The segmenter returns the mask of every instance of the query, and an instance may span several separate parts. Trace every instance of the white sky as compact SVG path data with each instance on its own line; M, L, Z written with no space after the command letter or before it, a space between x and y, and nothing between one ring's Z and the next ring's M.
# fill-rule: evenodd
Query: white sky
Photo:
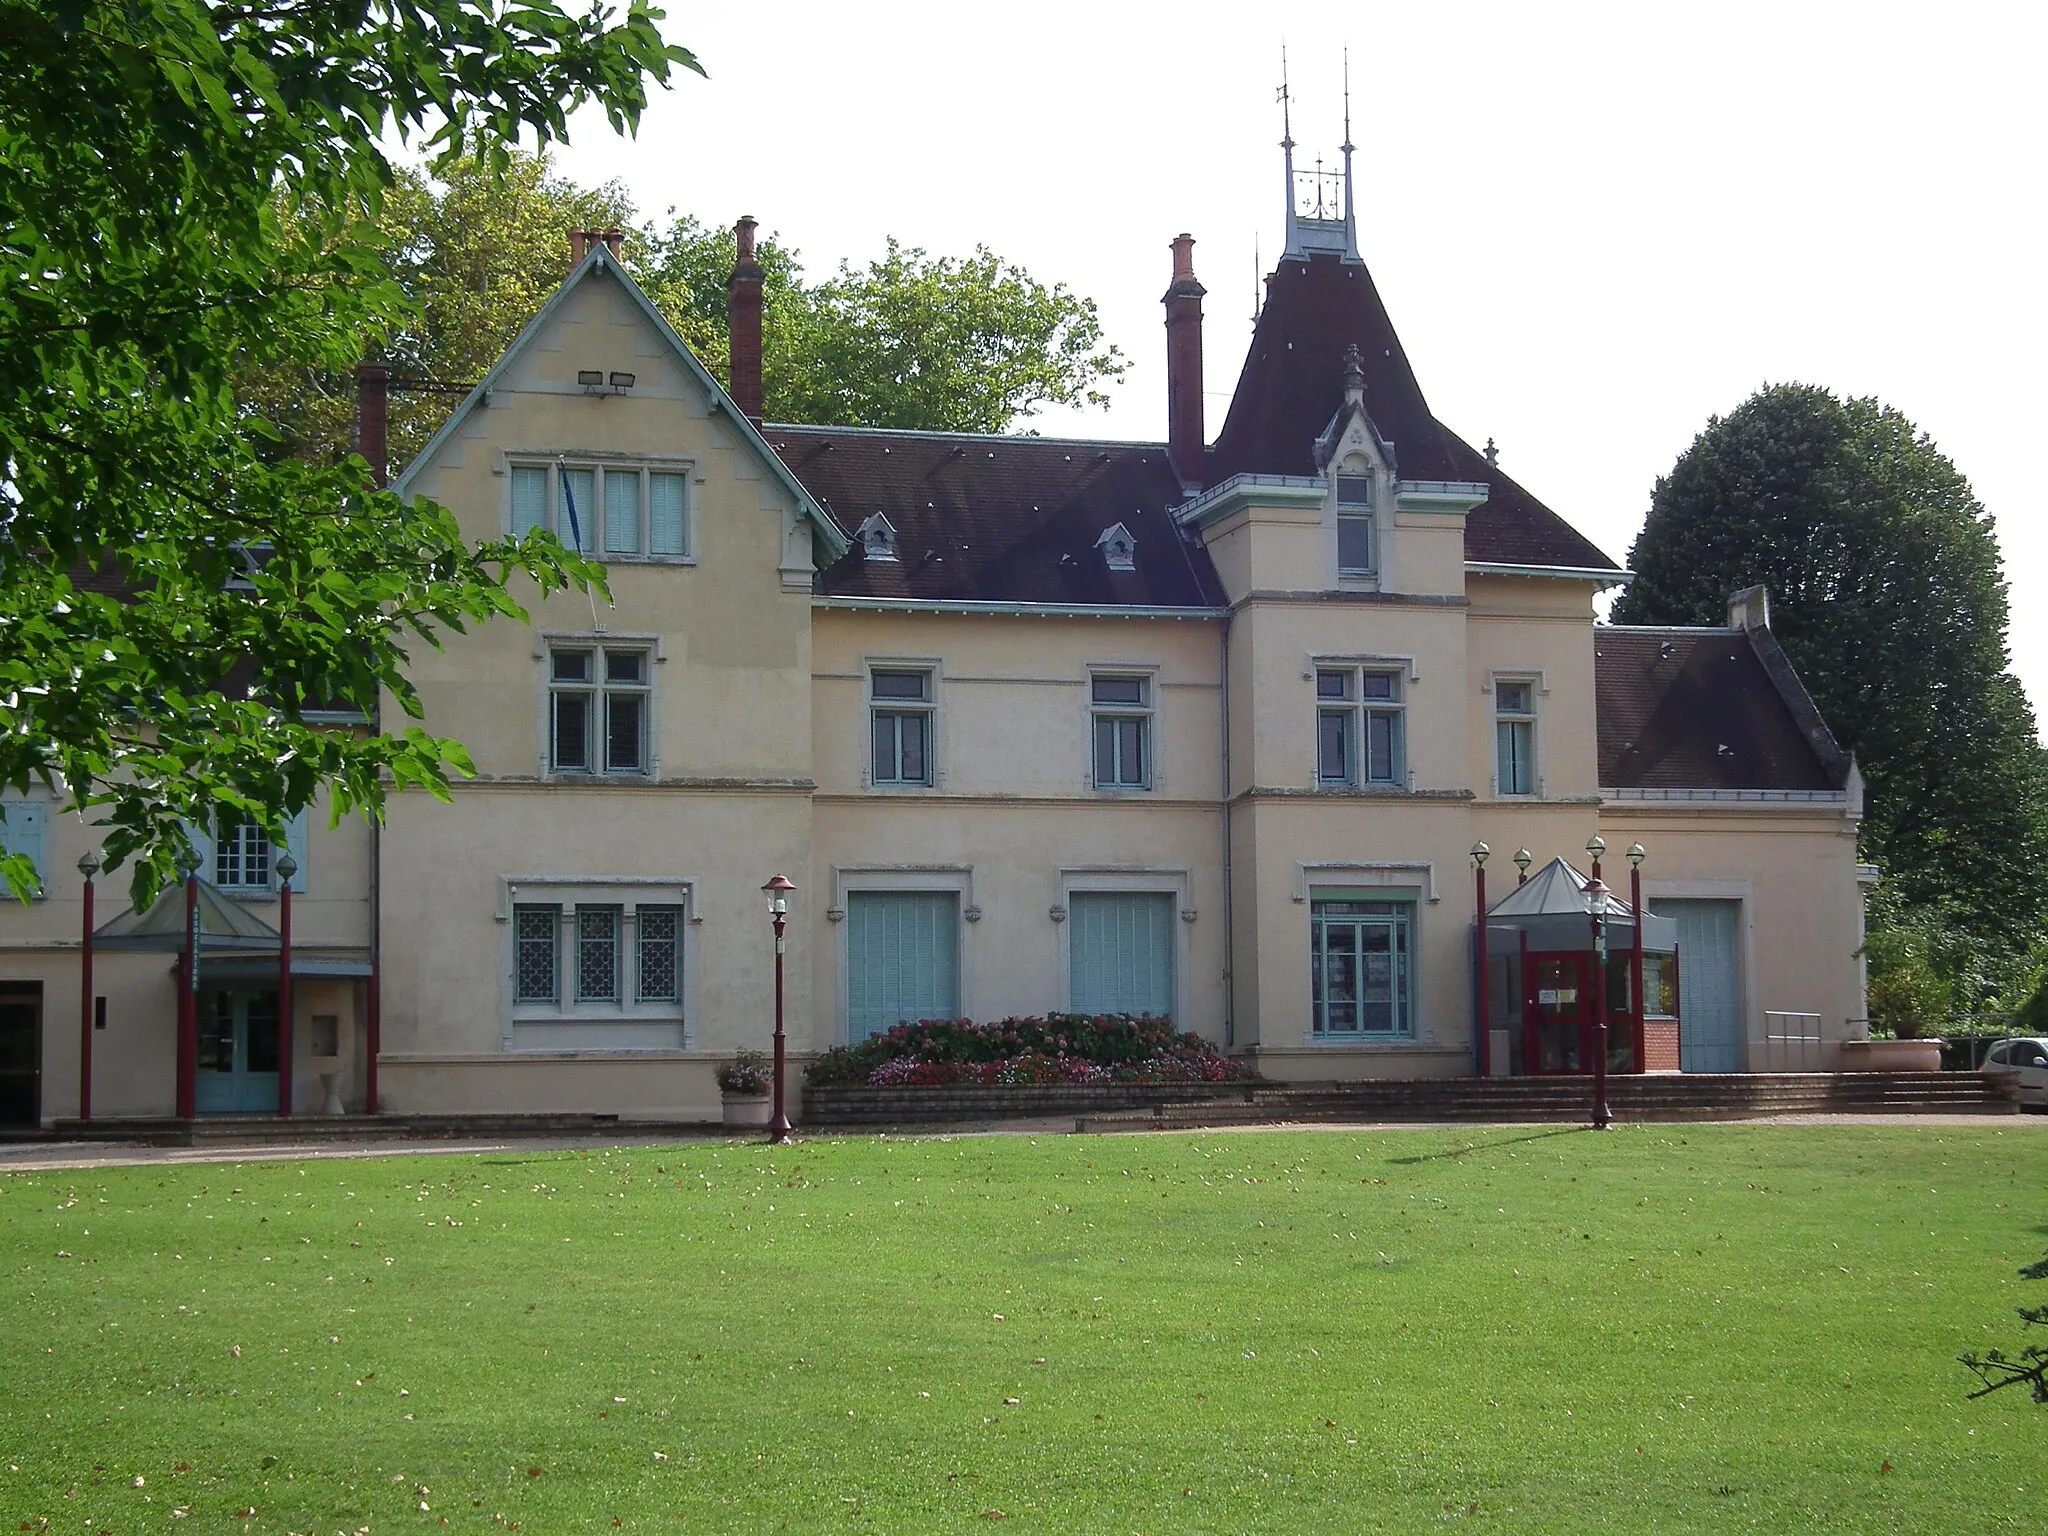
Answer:
M887 234L939 254L966 254L976 244L1098 301L1108 335L1133 363L1108 411L1045 413L1029 423L1043 432L1164 438L1163 310L1171 236L1191 231L1206 300L1208 432L1218 430L1251 333L1255 238L1267 269L1280 248L1279 47L1290 51L1298 166L1342 142L1339 46L1349 43L1362 249L1436 415L1477 445L1495 437L1504 467L1621 561L1638 529L1654 482L1706 423L1766 382L1798 380L1880 398L1909 415L1961 468L1998 521L2013 602L2012 661L2040 712L2048 701L2048 552L2028 463L2044 415L2040 67L2048 37L2048 6L1721 1L1712 7L1617 4L1242 5L822 3L703 7L672 0L668 36L696 51L708 70L657 99L633 142L586 113L558 163L578 181L622 180L649 216L672 206L718 224L749 211L800 251L812 276L879 253Z

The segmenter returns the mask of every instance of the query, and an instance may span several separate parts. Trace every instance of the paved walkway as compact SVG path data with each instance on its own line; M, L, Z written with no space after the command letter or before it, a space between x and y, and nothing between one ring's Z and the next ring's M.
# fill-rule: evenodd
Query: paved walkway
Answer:
M672 1145L682 1140L747 1140L710 1128L678 1127L673 1135L452 1138L365 1138L347 1141L317 1140L295 1143L274 1140L168 1147L85 1141L0 1143L0 1173L143 1166L497 1153L509 1151L560 1151ZM1975 1129L2048 1136L2048 1114L1996 1115L1943 1113L1771 1115L1748 1120L1667 1122L1692 1126L1719 1124ZM1206 1126L1190 1125L1122 1130L1109 1134L1246 1134L1280 1130L1306 1132L1414 1131L1483 1133L1510 1128L1569 1129L1560 1121L1351 1122L1319 1121ZM1074 1134L1073 1115L892 1132L834 1128L811 1134L798 1130L798 1141L850 1140L886 1134L923 1139L1004 1134L1058 1136Z

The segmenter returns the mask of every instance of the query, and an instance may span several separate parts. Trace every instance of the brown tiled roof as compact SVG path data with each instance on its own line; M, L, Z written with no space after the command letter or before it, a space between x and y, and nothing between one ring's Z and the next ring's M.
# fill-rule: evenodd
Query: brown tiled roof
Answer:
M820 576L819 591L830 596L1128 606L1219 606L1225 599L1204 547L1184 542L1169 513L1185 496L1162 444L772 425L763 428L766 439L856 547ZM857 537L862 522L879 511L896 530L896 562L866 560ZM1135 571L1111 572L1096 541L1119 522L1135 539Z
M1477 562L1615 570L1612 559L1433 417L1367 268L1331 255L1283 260L1267 283L1267 297L1222 430L1210 450L1208 479L1212 485L1242 473L1315 475L1314 446L1341 404L1345 351L1358 346L1365 374L1364 406L1382 437L1393 445L1398 474L1405 479L1486 482L1493 494L1466 519L1466 557Z
M1845 762L1821 728L1818 744L1747 634L1734 630L1664 629L1602 626L1595 628L1599 779L1602 788L1834 790L1842 787Z

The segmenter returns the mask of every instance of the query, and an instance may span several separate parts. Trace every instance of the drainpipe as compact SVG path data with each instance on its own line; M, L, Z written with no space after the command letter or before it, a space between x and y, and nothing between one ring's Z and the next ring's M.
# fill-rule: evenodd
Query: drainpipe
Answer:
M1221 772L1222 776L1221 831L1222 835L1224 1030L1226 1050L1235 1046L1234 975L1234 892L1232 850L1232 795L1230 727L1229 642L1232 621L1227 617L1222 620L1220 635L1221 669L1220 715L1221 719Z

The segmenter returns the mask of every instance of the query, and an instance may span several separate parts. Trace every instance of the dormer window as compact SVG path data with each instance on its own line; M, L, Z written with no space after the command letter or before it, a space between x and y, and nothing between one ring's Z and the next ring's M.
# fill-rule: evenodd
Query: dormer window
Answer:
M1372 504L1372 478L1371 474L1341 473L1335 476L1337 515L1337 562L1340 577L1372 575L1376 569Z
M1108 570L1129 572L1135 570L1135 539L1121 522L1104 530L1097 542L1097 547L1102 550Z
M895 562L898 558L896 544L896 530L879 510L861 523L858 534L865 560Z

